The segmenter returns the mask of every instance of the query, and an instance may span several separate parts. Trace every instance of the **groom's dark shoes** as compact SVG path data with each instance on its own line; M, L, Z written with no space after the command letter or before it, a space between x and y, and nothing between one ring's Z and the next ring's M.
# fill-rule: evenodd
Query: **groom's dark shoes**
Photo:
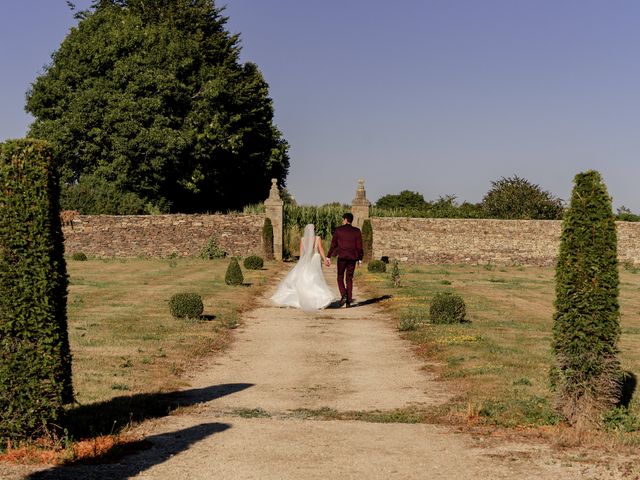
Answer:
M346 302L348 306L347 298L347 294L343 294L339 302L340 307L342 307Z

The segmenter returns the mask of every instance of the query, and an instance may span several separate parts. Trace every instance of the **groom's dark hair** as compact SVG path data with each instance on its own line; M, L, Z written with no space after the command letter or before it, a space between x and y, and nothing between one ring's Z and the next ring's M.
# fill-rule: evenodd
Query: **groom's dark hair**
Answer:
M345 218L350 225L353 221L353 217L354 218L352 213L348 212L347 211L342 217L344 220Z

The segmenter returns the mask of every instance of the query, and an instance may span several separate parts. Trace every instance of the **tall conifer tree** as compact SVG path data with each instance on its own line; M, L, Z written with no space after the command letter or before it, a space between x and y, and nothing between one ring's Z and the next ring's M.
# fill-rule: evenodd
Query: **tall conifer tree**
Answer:
M558 408L571 424L579 426L598 425L601 413L616 403L620 393L620 367L617 358L617 343L620 333L619 319L617 253L616 230L610 197L599 173L594 170L576 175L569 209L564 216L559 254L556 271L556 296L553 332L553 347L556 363L551 377L556 389Z

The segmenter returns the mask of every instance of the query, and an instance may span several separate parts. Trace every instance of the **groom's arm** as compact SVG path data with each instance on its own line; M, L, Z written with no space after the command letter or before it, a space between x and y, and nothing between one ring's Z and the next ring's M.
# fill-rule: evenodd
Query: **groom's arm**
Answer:
M335 252L337 248L337 238L339 234L338 230L333 234L330 247L328 252L327 253L327 258L330 259L333 255Z
M361 261L363 257L363 249L362 236L360 230L358 230L356 237L356 242L357 260Z

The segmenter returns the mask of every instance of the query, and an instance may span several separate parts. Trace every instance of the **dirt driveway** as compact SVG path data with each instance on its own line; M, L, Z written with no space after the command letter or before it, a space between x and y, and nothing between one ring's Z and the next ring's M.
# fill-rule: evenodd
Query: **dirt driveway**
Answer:
M47 468L37 472L17 466L4 473L7 479L114 479L137 478L178 480L185 479L530 479L620 478L607 469L559 458L547 446L490 441L429 424L385 423L348 420L321 420L319 412L376 412L380 415L400 409L441 404L450 397L441 384L432 380L375 301L356 291L356 300L365 303L352 308L334 308L311 314L296 310L273 307L267 299L275 284L254 310L245 315L231 350L214 358L188 378L191 387L184 394L191 399L192 406L175 411L172 415L144 423L136 429L147 438L149 447L114 464ZM326 275L332 287L335 272L332 268Z

